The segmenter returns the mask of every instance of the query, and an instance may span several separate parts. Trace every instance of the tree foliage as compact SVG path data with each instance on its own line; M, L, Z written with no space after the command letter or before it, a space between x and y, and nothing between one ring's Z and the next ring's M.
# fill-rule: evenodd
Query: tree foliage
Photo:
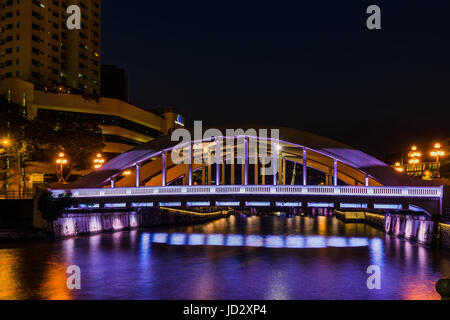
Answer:
M4 97L0 97L0 139L9 136L10 143L9 152L10 160L18 163L21 158L20 165L25 166L26 161L35 161L54 165L57 154L63 151L69 160L69 163L63 176L64 180L68 179L74 170L84 170L89 168L95 154L102 151L105 145L103 140L102 131L97 122L93 121L79 121L75 118L65 117L55 112L51 114L39 115L33 119L29 119L26 115L26 109L19 105L13 103L9 103ZM3 155L3 159L6 155L6 150L0 150ZM58 167L54 166L56 172L58 172ZM0 164L2 169L4 169L4 164Z
M85 121L81 122L71 118L56 116L38 116L32 123L29 129L35 132L41 132L40 136L30 135L34 139L31 144L40 146L34 154L35 158L42 162L54 163L56 155L60 152L64 152L69 161L68 169L63 177L66 181L74 170L84 170L90 168L94 155L102 151L105 147L101 128L97 122L93 121Z
M47 190L43 191L38 200L38 209L42 214L42 218L47 221L50 226L52 222L62 217L66 209L75 204L74 200L70 194L61 195L57 198L54 198L51 192Z

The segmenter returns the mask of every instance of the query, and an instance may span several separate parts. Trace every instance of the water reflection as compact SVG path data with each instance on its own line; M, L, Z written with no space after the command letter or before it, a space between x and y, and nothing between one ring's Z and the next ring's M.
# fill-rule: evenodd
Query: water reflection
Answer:
M331 217L232 217L201 225L158 228L146 230L105 234L69 239L57 242L46 242L12 245L0 249L0 299L439 299L433 287L438 279L450 276L450 258L448 252L427 249L403 240L384 235L381 231L362 224L346 225ZM82 291L69 291L66 286L67 267L74 264L80 266L82 273ZM367 276L366 271L369 265L378 265L382 270L382 290L375 291L366 289Z

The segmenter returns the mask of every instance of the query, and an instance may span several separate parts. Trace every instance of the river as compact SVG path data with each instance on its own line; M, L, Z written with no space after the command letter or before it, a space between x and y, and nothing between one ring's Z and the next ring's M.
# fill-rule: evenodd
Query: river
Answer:
M228 299L293 299L440 299L434 288L437 280L450 276L450 252L428 249L407 241L386 235L373 227L363 224L345 224L332 217L283 216L233 217L199 225L168 227L103 234L53 241L0 245L0 299ZM72 265L79 266L81 271L81 290L69 290L66 283L68 277L67 268ZM367 284L369 276L367 269L371 266L379 266L381 273L381 289L369 290Z

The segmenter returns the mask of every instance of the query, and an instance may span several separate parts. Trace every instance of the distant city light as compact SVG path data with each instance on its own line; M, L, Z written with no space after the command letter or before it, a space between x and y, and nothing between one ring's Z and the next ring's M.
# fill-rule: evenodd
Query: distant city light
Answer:
M402 166L400 162L396 162L395 165L395 170L398 172L403 173L405 170Z
M2 141L2 145L6 147L10 145L10 140L8 139L3 139Z

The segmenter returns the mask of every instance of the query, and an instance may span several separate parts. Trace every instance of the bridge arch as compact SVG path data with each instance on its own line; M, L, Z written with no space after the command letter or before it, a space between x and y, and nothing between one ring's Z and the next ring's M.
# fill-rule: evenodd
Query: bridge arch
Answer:
M295 164L296 171L302 173L301 185L308 185L308 171L317 170L324 175L323 185L335 185L342 184L354 186L425 186L431 184L399 174L386 164L360 151L339 142L300 130L265 126L242 125L244 126L223 126L215 129L224 134L192 141L180 146L178 141L172 141L170 136L161 137L118 156L107 163L103 168L92 173L73 184L73 188L132 187L166 186L181 180L184 185L202 184L207 185L260 185L264 184L277 185L291 185L293 172L288 172L287 168L288 164ZM202 161L191 164L173 164L172 157L173 152L184 155L190 151L190 159L198 159L198 153L202 154ZM268 167L262 163L270 159L276 161L277 175L261 175L261 168ZM280 130L277 139L247 134L253 127L256 132L263 130ZM225 134L228 129L242 129L243 134L230 136ZM258 146L252 150L249 146L249 142L255 142ZM239 150L244 150L245 156L239 158ZM259 153L263 146L266 151L263 156ZM195 181L194 176L200 174L202 178ZM230 139L235 143L229 144ZM221 160L216 159L219 154Z

